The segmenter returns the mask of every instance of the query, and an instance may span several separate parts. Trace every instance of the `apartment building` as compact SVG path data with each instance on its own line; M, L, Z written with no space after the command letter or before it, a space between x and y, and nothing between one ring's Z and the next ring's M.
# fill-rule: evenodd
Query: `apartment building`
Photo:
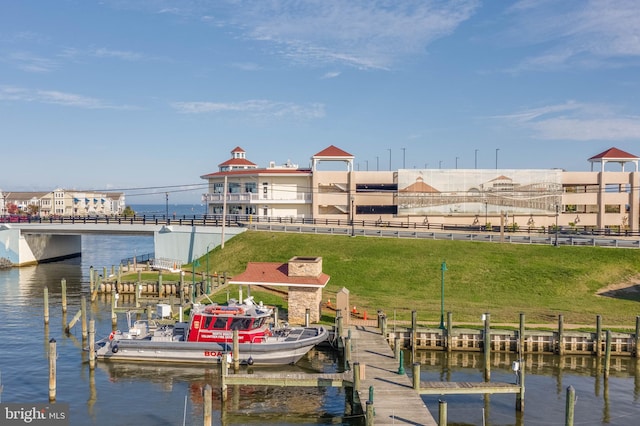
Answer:
M0 191L0 210L3 215L12 213L12 209L22 213L38 215L43 217L56 216L110 216L122 213L125 207L125 194L120 192L103 192L70 190L58 188L52 191L41 192L17 191Z

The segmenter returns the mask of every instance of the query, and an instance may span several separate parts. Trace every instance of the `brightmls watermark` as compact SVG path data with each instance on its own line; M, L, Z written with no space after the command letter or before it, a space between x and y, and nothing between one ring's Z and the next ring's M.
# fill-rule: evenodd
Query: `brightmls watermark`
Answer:
M69 403L57 403L53 404L41 403L0 403L0 426L28 425L45 426L69 426Z

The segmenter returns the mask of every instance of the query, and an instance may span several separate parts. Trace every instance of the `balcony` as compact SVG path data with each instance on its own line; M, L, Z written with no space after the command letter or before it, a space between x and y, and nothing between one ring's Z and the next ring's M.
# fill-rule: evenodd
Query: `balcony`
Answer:
M312 193L283 193L277 194L239 193L228 193L226 196L226 203L241 204L310 204L312 201ZM225 200L224 194L218 193L208 193L203 195L203 201L208 204L223 204Z

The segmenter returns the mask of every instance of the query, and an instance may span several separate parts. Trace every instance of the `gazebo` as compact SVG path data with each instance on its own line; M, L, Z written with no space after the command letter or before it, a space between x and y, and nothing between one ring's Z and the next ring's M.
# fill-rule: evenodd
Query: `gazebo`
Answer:
M319 322L321 314L322 290L331 278L322 272L322 257L303 257L297 256L292 258L286 263L260 262L249 262L244 272L234 277L229 282L230 284L247 285L284 286L288 288L288 322L294 324L301 324L305 322L307 308L310 312L309 322Z

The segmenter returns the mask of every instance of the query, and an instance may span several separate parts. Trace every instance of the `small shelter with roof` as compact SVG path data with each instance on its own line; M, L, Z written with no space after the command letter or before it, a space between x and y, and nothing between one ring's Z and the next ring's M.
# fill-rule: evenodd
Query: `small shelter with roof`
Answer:
M284 286L288 288L288 322L294 324L301 324L305 322L307 309L309 309L309 322L319 322L321 315L322 290L331 278L322 272L322 257L305 257L297 256L292 258L286 263L260 262L249 262L244 272L232 278L229 282L230 284L245 285Z
M629 153L613 147L588 159L591 164L591 171L595 171L593 169L594 163L600 163L602 172L604 172L606 163L617 163L621 165L623 173L624 172L626 163L632 163L635 167L635 172L639 172L638 163L640 158Z

